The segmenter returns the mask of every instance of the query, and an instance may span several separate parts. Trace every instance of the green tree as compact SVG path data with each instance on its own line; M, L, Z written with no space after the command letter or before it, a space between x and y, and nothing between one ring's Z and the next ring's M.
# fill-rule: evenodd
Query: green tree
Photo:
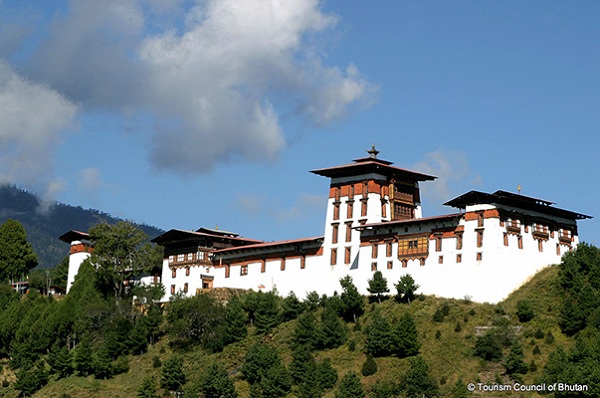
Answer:
M292 360L289 365L289 369L292 380L297 385L307 381L307 377L314 378L316 367L316 362L311 352L308 347L298 346L293 351L292 356ZM314 382L314 380L309 380L310 382Z
M398 301L403 302L409 303L414 300L416 291L421 287L417 284L410 274L405 274L400 278L398 283L394 285L397 290L397 297Z
M389 356L393 352L394 342L391 326L385 317L382 315L380 310L376 307L372 313L371 319L365 328L365 334L366 338L365 343L365 352L375 357L380 357Z
M201 378L200 389L205 398L217 397L222 398L236 398L237 396L233 381L229 377L225 368L217 363L213 363L207 368Z
M393 348L395 355L401 358L417 355L421 345L418 338L418 333L415 320L409 313L404 313L396 324L392 331L394 344Z
M0 226L0 281L9 280L11 283L17 279L24 276L33 268L37 265L37 257L31 245L27 240L27 235L25 230L21 224L17 221L10 219Z
M339 387L335 395L336 398L365 398L365 393L362 385L360 379L357 374L353 372L348 372L342 379Z
M69 256L65 256L56 267L52 268L51 273L52 284L61 288L63 292L66 292L68 275L69 261Z
M183 362L180 356L175 355L172 356L164 362L162 371L160 384L162 388L168 391L181 391L182 386L186 383L186 376L183 370Z
M224 344L226 345L243 340L248 334L246 325L247 321L247 315L243 308L241 300L238 296L233 296L228 303L226 309L224 332Z
M364 298L358 291L352 280L351 276L349 275L340 279L340 283L342 287L342 292L340 296L341 302L341 314L344 319L356 323L358 318L364 311Z
M338 378L338 373L336 369L332 366L329 358L324 358L321 362L317 363L316 368L316 374L315 378L319 385L325 390L333 388Z
M93 373L94 368L93 359L93 351L88 339L84 339L76 346L74 357L75 369L80 376L86 376Z
M497 337L492 333L489 332L484 335L477 337L475 344L475 348L474 352L475 356L479 357L487 361L494 361L498 360L502 358L502 346Z
M98 266L98 273L112 286L115 297L120 298L124 297L125 293L126 282L135 276L143 274L156 267L161 267L162 257L161 249L148 243L148 236L140 229L130 222L122 221L116 224L100 223L90 228L89 232L91 240L94 244L94 250L91 257L92 263Z
M509 375L522 374L528 373L527 372L528 367L524 361L524 355L523 350L520 344L516 340L512 346L510 351L504 363L506 370Z
M387 285L387 280L382 275L381 271L377 271L373 274L373 278L368 281L369 286L367 289L369 293L376 296L379 303L381 302L382 295L389 292L389 289Z
M148 376L143 379L141 384L136 393L136 397L141 398L159 398L156 387L156 383L154 377Z
M259 343L248 349L243 363L241 369L242 376L251 384L251 396L258 396L272 398L285 396L291 387L291 377L289 372L285 367L277 351L271 346Z
M529 322L534 316L534 312L533 307L531 302L527 300L519 300L517 303L517 316L520 322Z
M367 355L367 357L365 361L362 366L361 372L364 377L372 375L376 373L378 369L377 364L374 359L371 355Z
M103 346L98 351L94 353L92 361L92 373L96 379L107 379L112 377L114 373L114 370L111 356L107 349Z
M280 360L276 350L271 346L259 343L252 346L247 350L244 361L240 369L243 377L246 380L251 384L253 384L260 380L264 371L272 364Z
M305 305L297 297L294 292L290 292L281 302L282 313L282 317L284 321L288 321L297 318L305 309Z
M312 350L317 345L318 335L317 324L315 316L312 311L307 311L298 317L294 330L292 340L292 345L295 347L303 347L308 350Z
M437 382L430 376L428 366L424 359L420 356L416 356L409 359L409 367L407 371L401 379L400 383L400 387L404 392L407 398L421 398L422 396L431 397L437 397L440 393Z
M21 368L16 374L17 379L13 387L20 392L22 396L30 396L42 388L48 381L48 376L42 364L38 362L38 364Z
M331 307L326 306L321 315L321 321L318 326L317 335L317 346L321 349L332 349L338 347L346 342L348 334L346 326L336 313Z
M255 321L254 323L259 333L268 333L282 321L280 299L275 292L266 292L258 291L258 301L255 313Z
M73 359L70 351L66 346L62 346L54 345L49 352L46 360L50 367L52 372L56 374L60 378L64 378L69 376L73 371Z

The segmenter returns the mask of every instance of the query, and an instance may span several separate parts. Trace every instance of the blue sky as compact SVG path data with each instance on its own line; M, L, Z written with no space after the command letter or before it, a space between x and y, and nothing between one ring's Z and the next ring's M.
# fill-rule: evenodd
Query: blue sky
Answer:
M520 184L523 194L550 200L563 208L599 217L600 71L600 3L593 1L570 2L380 1L374 7L363 2L302 0L293 2L253 0L157 1L0 1L0 181L14 183L56 201L92 208L164 229L214 227L269 241L322 235L328 181L307 171L350 162L375 143L382 157L402 167L439 176L438 181L422 184L424 215L436 215L455 211L440 204L472 189L490 192L501 189L515 192ZM600 227L596 218L580 222L580 239L600 245Z

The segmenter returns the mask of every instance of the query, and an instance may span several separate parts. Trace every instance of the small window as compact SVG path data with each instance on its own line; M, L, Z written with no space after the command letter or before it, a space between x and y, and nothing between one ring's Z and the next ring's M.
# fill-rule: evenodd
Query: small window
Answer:
M442 251L442 238L441 236L437 236L435 237L436 243L436 251L438 252Z
M481 252L477 252L476 257L476 261L482 261L482 254Z
M387 264L387 269L393 269L393 261L388 261Z
M392 243L393 242L390 241L386 242L386 255L387 257L391 257L392 255Z
M518 247L519 249L523 249L523 243L522 236L518 236Z
M338 202L334 203L334 207L333 218L334 220L338 220L339 218L340 208L340 204L341 203Z
M230 265L226 264L228 265L225 265L225 278L229 278L230 276Z
M420 266L424 266L425 264L425 259L426 258L422 257L420 259Z
M183 292L186 293L188 292L188 283L184 283L184 287Z
M377 264L376 262L372 262L371 265L371 271L377 271Z
M185 270L186 277L187 276L191 275L190 274L190 267L186 267Z
M347 204L347 218L349 219L353 218L353 201L348 201Z
M373 242L371 245L372 249L372 253L371 257L374 259L376 259L378 256L378 246L377 242Z
M331 252L330 265L336 265L337 261L337 249L333 248L332 250L331 248Z
M362 199L361 202L361 216L367 216L367 199Z
M439 256L438 259L438 264L443 264L443 256Z
M284 257L281 261L281 271L284 271L286 268L286 260Z
M482 247L483 241L483 230L477 230L477 247Z
M176 278L177 269L175 268L173 268L172 271L172 278Z
M351 249L350 247L346 247L345 250L345 264L350 264L351 258Z
M509 242L508 235L509 234L505 233L503 235L503 240L504 246L509 246Z
M339 224L332 224L332 244L334 244L338 243Z
M408 262L408 260L404 259L400 262L402 263L402 268L407 268Z
M303 269L305 268L306 264L306 260L305 256L302 256L300 260L300 268Z
M266 262L267 261L263 260L261 262L261 273L265 273L266 271Z
M462 254L457 254L456 262L459 263L463 262L462 261Z
M175 294L175 285L173 285L175 284L171 285L171 294Z
M352 237L352 224L350 223L346 223L346 237L345 241L348 242L350 242Z
M248 265L241 265L240 270L240 275L243 276L248 275Z

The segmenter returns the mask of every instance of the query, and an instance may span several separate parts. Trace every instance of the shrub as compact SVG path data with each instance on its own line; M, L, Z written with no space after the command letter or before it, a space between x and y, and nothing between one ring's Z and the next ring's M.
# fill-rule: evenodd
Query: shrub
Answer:
M517 316L520 322L529 322L532 318L533 320L534 314L533 307L530 301L526 300L520 300L517 304Z
M371 355L367 355L367 357L364 363L363 363L361 372L364 377L372 375L376 373L378 369L377 365L375 361Z
M484 335L478 337L475 344L475 348L474 352L475 356L479 357L487 361L494 361L498 360L502 358L502 346L498 340L496 336L489 332Z

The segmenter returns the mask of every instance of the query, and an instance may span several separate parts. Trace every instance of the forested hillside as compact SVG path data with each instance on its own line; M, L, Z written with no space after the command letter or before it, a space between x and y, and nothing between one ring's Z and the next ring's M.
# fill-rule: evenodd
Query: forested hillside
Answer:
M449 300L418 294L418 282L406 277L399 281L387 281L375 272L371 281L372 297L359 296L351 278L340 280L339 293L329 297L310 294L306 298L281 297L275 292L253 292L217 290L191 298L178 297L164 307L152 303L157 291L131 290L148 305L141 306L126 294L119 298L103 280L107 275L84 264L70 294L60 301L33 294L20 298L6 286L0 288L0 356L2 363L0 398L33 395L39 397L151 397L166 396L193 397L316 397L355 398L504 396L509 397L537 396L539 391L552 397L600 397L600 249L582 243L576 251L566 255L560 265L548 267L503 302L496 305L474 303L468 300ZM378 295L387 288L391 289L392 296Z
M43 268L56 266L68 252L68 245L58 240L59 236L70 230L88 231L90 227L103 220L109 223L115 223L120 220L98 210L81 208L56 202L49 205L43 204L37 196L12 185L0 186L0 225L10 218L19 221L26 230L28 240L32 245L38 257L38 265ZM163 231L150 226L142 225L141 229L152 238L158 236Z

